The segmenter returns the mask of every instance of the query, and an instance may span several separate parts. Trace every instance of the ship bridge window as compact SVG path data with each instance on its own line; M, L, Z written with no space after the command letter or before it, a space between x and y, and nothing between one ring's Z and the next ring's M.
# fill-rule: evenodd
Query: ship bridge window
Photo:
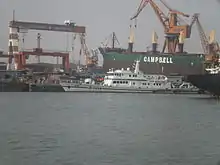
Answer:
M116 84L116 81L113 81L113 84Z
M121 76L121 74L119 73L115 73L115 76Z
M187 88L188 86L189 85L185 84L181 87L183 88Z
M131 75L128 76L131 77Z
M133 75L133 77L137 77L137 75Z

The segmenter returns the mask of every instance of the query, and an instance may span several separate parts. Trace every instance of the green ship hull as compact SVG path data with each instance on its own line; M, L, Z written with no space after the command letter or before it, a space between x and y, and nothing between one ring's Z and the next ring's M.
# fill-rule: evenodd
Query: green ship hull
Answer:
M103 68L106 72L107 71L112 68L119 69L123 68L125 69L130 68L132 67L135 60L140 60L140 69L144 72L150 74L162 74L167 75L178 74L184 76L190 75L193 74L200 74L204 72L205 55L203 54L190 54L186 53L178 54L171 55L173 54L167 54L146 52L140 53L136 52L132 53L112 52L105 52L102 48L98 50L102 56L103 60Z

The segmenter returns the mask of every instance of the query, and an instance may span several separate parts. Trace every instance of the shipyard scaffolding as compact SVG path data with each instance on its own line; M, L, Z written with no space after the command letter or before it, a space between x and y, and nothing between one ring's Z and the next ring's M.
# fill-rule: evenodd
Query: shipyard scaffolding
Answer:
M81 35L86 33L86 28L83 26L76 26L75 23L56 24L44 23L35 22L31 22L17 21L13 19L13 20L9 22L9 42L8 63L8 70L12 70L12 59L14 59L14 68L15 70L19 70L24 69L24 68L26 64L26 60L29 55L33 55L38 56L38 61L39 63L39 58L40 56L44 56L61 57L62 59L62 64L65 71L69 71L70 67L69 54L69 52L57 52L45 51L41 48L40 47L40 33L38 33L38 44L37 48L35 48L27 50L22 49L21 51L19 48L19 33L23 30L31 30L50 31L59 32L74 33L81 34Z

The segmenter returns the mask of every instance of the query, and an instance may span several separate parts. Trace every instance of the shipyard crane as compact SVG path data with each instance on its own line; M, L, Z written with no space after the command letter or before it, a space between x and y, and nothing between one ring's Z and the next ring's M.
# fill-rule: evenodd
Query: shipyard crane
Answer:
M174 53L176 52L176 48L179 41L179 39L178 39L181 32L183 34L183 38L190 38L191 34L192 23L188 24L181 25L179 19L178 21L179 15L180 15L184 17L189 17L189 15L179 11L171 8L162 0L160 0L161 2L169 11L168 15L165 15L164 13L153 0L142 0L135 15L132 18L131 16L131 20L136 19L147 4L150 4L164 28L164 32L166 36L165 35L165 40L162 52L165 52L166 47L169 54L170 53Z
M98 58L94 56L91 56L88 48L86 44L85 35L85 33L81 33L83 34L80 34L81 49L80 50L80 57L83 53L84 57L85 55L86 67L91 67L97 65L98 61Z
M213 52L220 51L215 47L218 45L216 41L215 43L215 34L214 30L211 32L209 37L207 37L205 33L203 28L199 19L199 13L195 13L193 18L195 23L196 23L198 32L199 32L199 36L200 38L201 44L203 51L205 54L209 54Z
M207 63L218 63L219 57L218 53L220 49L219 50L219 46L218 42L215 41L215 32L213 29L211 32L208 38L205 33L203 28L199 19L199 13L195 13L193 17L193 22L195 22L197 26L197 30L198 30L201 43L201 44L204 54L206 54L206 59Z

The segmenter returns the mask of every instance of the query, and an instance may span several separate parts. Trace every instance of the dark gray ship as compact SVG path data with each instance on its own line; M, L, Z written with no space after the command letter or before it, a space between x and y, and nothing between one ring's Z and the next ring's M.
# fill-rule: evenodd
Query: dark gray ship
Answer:
M213 69L212 72L208 72L204 74L200 74L190 75L187 76L187 80L195 86L204 91L207 91L214 96L220 97L220 68L216 68L218 69Z
M14 71L0 70L0 92L29 92L29 85L27 79L28 81L28 77L24 76L26 75L26 72L24 71Z

